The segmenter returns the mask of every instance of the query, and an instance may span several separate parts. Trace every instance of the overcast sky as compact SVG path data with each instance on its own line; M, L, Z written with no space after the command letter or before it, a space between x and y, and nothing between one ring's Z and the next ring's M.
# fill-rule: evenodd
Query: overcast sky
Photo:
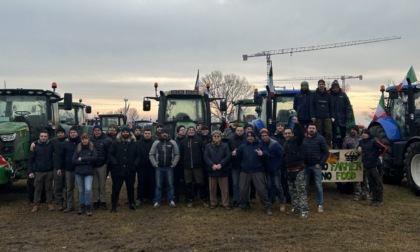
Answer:
M153 83L158 82L161 90L178 89L192 89L199 68L201 77L215 70L245 77L252 84L262 89L266 79L266 57L249 58L247 62L242 60L242 54L253 54L263 51L386 37L396 35L403 39L370 44L284 55L272 55L274 79L308 76L343 75L363 75L363 80L353 79L345 80L351 87L349 94L358 114L369 106L376 107L381 84L400 83L412 64L415 70L420 68L419 41L419 1L358 0L346 1L214 0L182 0L170 1L152 0L148 1L138 0L111 1L105 0L42 1L38 0L1 0L0 5L0 78L6 82L7 88L36 88L49 89L53 80L59 84L59 93L72 92L74 99L83 98L84 102L92 106L94 111L105 112L124 106L124 98L128 98L131 105L142 112L141 103L143 97L153 95ZM300 81L274 84L299 87ZM316 81L309 81L311 89L316 87Z

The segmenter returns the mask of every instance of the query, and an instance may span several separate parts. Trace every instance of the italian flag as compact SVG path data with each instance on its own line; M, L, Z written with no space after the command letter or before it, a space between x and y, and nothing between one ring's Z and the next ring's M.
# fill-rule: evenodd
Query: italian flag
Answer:
M269 73L269 77L267 81L267 84L269 88L270 96L271 97L275 96L274 95L275 89L274 91L273 76L272 64L271 64Z
M200 87L199 78L199 70L198 70L195 84L194 89L194 90L199 91L199 85Z
M9 164L0 154L0 166L4 166L8 167L9 165Z
M385 111L384 95L383 91L377 107L372 121L376 121L378 118L387 117L387 115Z
M413 83L417 81L417 80L415 72L412 66L411 66L408 72L402 81L397 87L398 92L399 91L401 90L403 85L408 85L408 83L406 79L409 78L412 84Z

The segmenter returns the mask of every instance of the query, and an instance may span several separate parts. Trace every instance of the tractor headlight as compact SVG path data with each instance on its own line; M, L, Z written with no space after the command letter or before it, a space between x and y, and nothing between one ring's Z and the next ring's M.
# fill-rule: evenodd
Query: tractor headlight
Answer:
M16 133L12 133L14 134L1 135L1 139L3 142L7 142L14 141L16 137Z

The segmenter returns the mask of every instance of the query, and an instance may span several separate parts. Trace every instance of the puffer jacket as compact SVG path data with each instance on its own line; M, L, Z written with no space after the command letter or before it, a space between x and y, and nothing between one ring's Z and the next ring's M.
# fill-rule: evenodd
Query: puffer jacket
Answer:
M60 168L65 170L68 171L75 171L75 166L72 162L72 158L77 146L80 142L80 137L74 138L72 138L68 137L61 145L61 153L60 157L61 163Z
M97 160L98 155L97 151L94 147L93 143L89 142L89 145L84 145L80 143L73 154L72 161L75 166L75 174L82 175L94 175L94 165ZM81 160L78 159L81 158Z
M185 169L192 168L201 168L203 161L202 159L205 145L201 137L195 135L193 136L189 136L182 140L180 144L180 152L182 161Z
M304 130L301 124L300 123L296 123L293 132L294 132L294 136L292 138L285 142L284 147L284 157L286 169L287 168L303 166L304 162L303 151L301 147L304 137Z
M259 141L255 141L251 143L247 141L246 143L240 146L237 150L237 155L236 155L241 161L241 172L249 173L264 172L263 160L267 158L268 154L267 150L264 149L263 145ZM256 149L260 149L263 151L263 155L259 157L256 151L258 150Z
M38 141L40 140L34 142L35 146L34 150L29 152L31 153L30 154L28 162L28 174L36 172L48 172L53 171L54 167L53 168L54 162L53 157L54 149L52 144L49 140L45 142Z
M327 91L321 92L318 88L315 93L312 96L310 110L311 118L323 118L321 119L329 118L333 118L331 112L332 112L331 103L331 97L330 95Z
M293 107L296 112L297 112L297 116L299 120L310 120L311 117L310 110L312 93L309 89L305 91L301 91L295 95L294 100Z
M208 176L213 177L228 177L230 173L229 165L230 157L230 152L228 147L226 143L220 143L219 145L215 145L212 143L210 143L206 145L206 146L204 154L204 160L207 166ZM222 169L218 170L213 170L212 167L215 164L220 164Z
M135 165L136 153L136 139L133 133L130 132L130 137L126 140L122 139L121 133L118 133L115 141L111 145L109 153L109 160L111 171L112 176L122 177L129 176L134 176L136 169Z
M91 136L90 140L94 145L95 150L96 148L97 154L97 159L95 163L94 162L94 167L100 167L108 162L108 154L112 141L105 133L102 133L99 137Z
M369 138L360 140L358 148L359 147L363 148L362 149L362 160L363 166L365 169L369 169L374 168L380 165L381 165L381 160L380 162L379 156L383 154L387 151L387 147L370 136Z
M244 133L242 136L238 136L235 132L228 140L228 145L230 152L231 152L247 142L247 140ZM240 159L236 157L232 157L231 160L231 162L232 168L239 169L241 168L241 161Z
M314 166L318 164L322 166L324 166L329 155L329 150L325 140L323 136L318 133L311 137L308 134L308 136L304 138L302 145L303 152L305 164L309 166Z
M153 144L149 153L149 158L151 163L153 167L170 167L175 168L180 158L179 150L177 144L174 140L169 139L165 140L160 136L160 139L155 141Z
M350 121L352 117L352 109L350 101L346 93L342 92L341 93L341 88L339 92L330 92L331 98L331 117L335 119L335 123L342 127L346 126L347 121Z
M267 171L270 171L275 172L280 170L283 166L283 161L284 163L283 156L283 149L281 145L275 140L270 138L270 141L267 143L261 141L265 150L268 152L268 158L264 161L264 165Z

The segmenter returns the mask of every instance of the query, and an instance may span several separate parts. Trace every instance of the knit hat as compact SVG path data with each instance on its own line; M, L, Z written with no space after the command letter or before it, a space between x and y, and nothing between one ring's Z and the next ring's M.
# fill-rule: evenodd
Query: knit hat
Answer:
M254 131L250 131L246 133L247 138L248 136L252 136L252 137L256 138L256 135Z
M99 125L95 125L93 128L93 130L98 129L100 129L102 132L102 127Z
M253 129L253 126L250 124L246 124L244 127L245 130L250 127L251 128Z
M301 84L301 86L309 86L308 82L306 81L302 81Z
M84 133L81 137L81 139L89 139L89 137L87 133Z
M339 87L339 84L337 80L334 80L331 85L331 88L338 87Z
M76 126L72 126L69 130L70 133L70 131L74 131L78 132L77 127Z
M131 130L128 126L124 125L125 126L122 126L120 130L121 132L126 131L131 132Z
M55 132L56 130L56 133L60 132L64 132L65 134L65 129L61 126L60 125L56 128Z
M359 133L359 127L356 125L352 125L354 126L350 127L349 131L354 130L358 133Z
M170 130L169 128L165 127L163 129L162 127L161 134L167 133L165 134L169 134Z
M203 127L202 125L202 130L209 130L208 126L204 125Z
M370 129L363 129L362 134L364 133L365 134L369 134L367 135L371 136L371 134L369 130Z
M269 135L269 133L267 129L266 128L262 128L260 131L260 137L263 133L267 133L265 134Z

